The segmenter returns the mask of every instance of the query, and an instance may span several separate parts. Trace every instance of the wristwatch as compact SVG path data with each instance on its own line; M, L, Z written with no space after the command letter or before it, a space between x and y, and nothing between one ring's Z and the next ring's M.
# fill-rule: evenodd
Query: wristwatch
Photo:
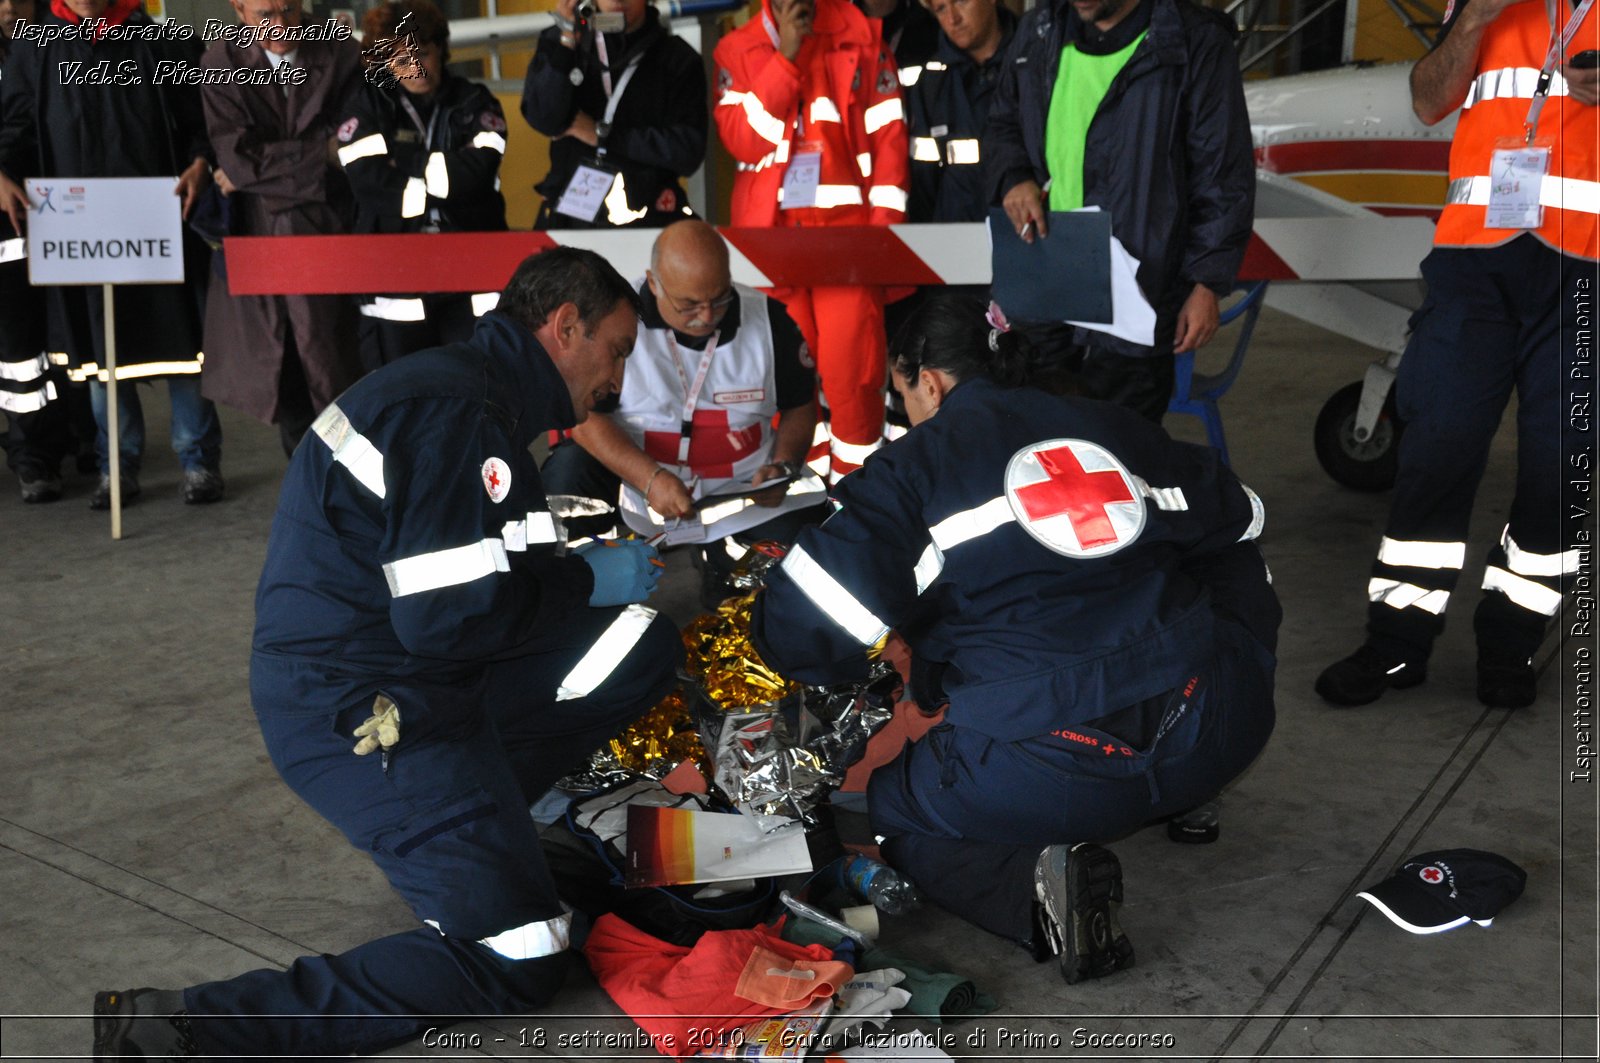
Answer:
M772 461L767 464L780 470L782 476L789 478L797 477L800 473L802 468L800 463L796 461Z

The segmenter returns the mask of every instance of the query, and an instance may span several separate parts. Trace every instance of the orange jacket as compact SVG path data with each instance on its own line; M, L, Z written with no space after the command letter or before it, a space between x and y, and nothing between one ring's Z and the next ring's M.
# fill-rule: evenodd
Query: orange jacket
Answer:
M888 224L904 220L909 188L908 138L895 64L881 40L881 27L844 0L817 0L812 30L792 63L778 53L776 24L768 0L763 0L762 13L718 43L714 56L718 69L718 97L714 113L721 139L739 165L732 196L731 221L736 226ZM816 207L780 210L780 193L791 155L811 149L821 151Z
M1436 228L1435 243L1441 246L1483 246L1503 243L1523 231L1484 227L1492 154L1505 138L1521 139L1538 75L1551 41L1552 32L1544 4L1533 0L1508 6L1484 33L1480 47L1477 74L1462 109L1452 144L1449 165L1450 186L1447 201ZM1594 261L1600 254L1600 109L1569 100L1561 74L1557 71L1537 125L1537 142L1552 141L1549 174L1540 186L1544 217L1535 234L1555 250ZM1600 15L1592 8L1568 47L1567 55L1600 46ZM1572 10L1562 3L1560 32Z

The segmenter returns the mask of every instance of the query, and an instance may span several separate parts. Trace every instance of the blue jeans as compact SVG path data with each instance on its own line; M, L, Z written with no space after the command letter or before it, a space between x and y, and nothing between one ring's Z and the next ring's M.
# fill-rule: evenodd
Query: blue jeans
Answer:
M213 403L202 397L200 380L197 375L167 377L171 407L171 444L185 471L203 469L218 470L220 466L221 428ZM136 474L140 467L145 439L144 415L134 381L123 381L118 384L120 459L124 470ZM106 385L98 381L90 381L90 396L97 429L96 450L101 473L109 474Z

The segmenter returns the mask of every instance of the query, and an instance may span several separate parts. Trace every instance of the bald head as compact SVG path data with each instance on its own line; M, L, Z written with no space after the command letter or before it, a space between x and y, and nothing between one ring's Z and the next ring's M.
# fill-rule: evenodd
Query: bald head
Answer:
M703 221L692 219L676 222L662 230L653 247L649 281L661 317L672 328L687 335L704 336L714 331L732 301L733 294L727 245L712 226Z

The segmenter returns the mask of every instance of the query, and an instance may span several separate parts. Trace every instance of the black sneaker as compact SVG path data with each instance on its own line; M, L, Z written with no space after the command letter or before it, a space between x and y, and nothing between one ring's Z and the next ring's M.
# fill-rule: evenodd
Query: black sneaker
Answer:
M90 505L91 510L109 510L111 506L111 480L109 474L102 474L98 485L91 496ZM121 505L127 506L133 503L141 493L141 488L136 474L124 472L121 475Z
M198 1055L184 1004L182 992L141 988L127 991L100 992L95 995L93 1057L95 1061L122 1059L168 1060L181 1063Z
M19 469L17 473L22 501L28 504L48 503L59 500L62 494L62 482L59 476L37 469Z
M1042 910L1042 928L1051 951L1057 955L1063 978L1069 984L1103 976L1134 965L1134 949L1122 931L1116 914L1123 897L1120 864L1115 855L1103 847L1088 843L1073 845L1054 845L1042 850L1035 867L1035 891Z
M1524 708L1532 704L1537 694L1537 676L1530 661L1484 659L1481 655L1477 663L1477 699L1487 707L1510 709Z
M1167 831L1170 841L1189 844L1208 844L1217 841L1220 836L1220 807L1218 802L1211 801L1168 819Z
M1405 689L1420 685L1427 677L1426 661L1408 662L1392 656L1370 643L1364 643L1355 653L1329 666L1316 680L1315 690L1324 700L1339 706L1360 706L1376 701L1388 688Z
M225 485L220 472L212 469L202 468L184 470L182 482L182 497L185 504L206 504L218 501L224 496Z

